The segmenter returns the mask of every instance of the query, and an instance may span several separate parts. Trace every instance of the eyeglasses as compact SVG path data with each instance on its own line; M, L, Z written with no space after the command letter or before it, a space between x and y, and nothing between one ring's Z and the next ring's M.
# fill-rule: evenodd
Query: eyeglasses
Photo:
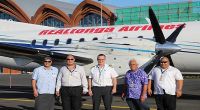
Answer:
M130 64L130 66L134 66L138 64Z
M69 60L75 60L73 59L66 59Z
M169 61L163 61L160 63L167 63Z
M46 63L51 63L53 61L43 61Z

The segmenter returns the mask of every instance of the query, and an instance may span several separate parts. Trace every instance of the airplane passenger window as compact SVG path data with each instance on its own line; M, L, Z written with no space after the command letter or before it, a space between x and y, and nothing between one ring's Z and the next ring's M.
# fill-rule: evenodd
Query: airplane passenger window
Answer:
M125 38L129 38L126 36L122 37Z
M84 42L85 40L86 39L82 38L78 41L80 42Z
M46 46L47 44L47 40L46 38L43 42L43 46Z
M72 40L70 37L68 40L67 38L66 44L71 44Z
M58 45L59 43L59 39L56 39L54 43L54 45Z
M112 39L112 37L108 37L107 39Z
M92 39L94 40L98 40L98 38L96 37L94 38Z
M129 44L121 44L124 45L131 45Z
M143 36L138 36L138 38L143 38Z
M35 46L36 42L36 40L32 40L31 45L34 46Z

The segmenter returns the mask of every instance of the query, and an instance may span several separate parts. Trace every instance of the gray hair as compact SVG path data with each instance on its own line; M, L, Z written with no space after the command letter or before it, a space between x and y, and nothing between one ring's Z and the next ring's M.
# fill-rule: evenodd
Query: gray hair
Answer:
M136 62L136 64L138 64L137 60L135 58L131 58L133 59L129 60L129 67L132 61Z

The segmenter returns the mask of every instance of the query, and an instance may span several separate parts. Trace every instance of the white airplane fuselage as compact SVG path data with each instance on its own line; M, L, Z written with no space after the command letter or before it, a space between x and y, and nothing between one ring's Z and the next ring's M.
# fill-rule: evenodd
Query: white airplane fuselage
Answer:
M131 58L135 57L138 61L140 65L144 64L146 62L155 55L155 44L156 44L153 40L153 32L152 28L150 24L134 25L107 26L99 27L83 27L61 28L56 28L37 25L22 23L11 21L0 20L1 25L0 28L0 43L10 43L14 45L27 46L38 49L43 50L65 53L66 54L78 54L78 55L92 58L94 62L89 64L83 64L86 68L87 71L96 64L96 57L99 53L103 53L107 55L107 63L113 66L118 71L123 74L128 68L128 62ZM171 55L174 65L178 68L183 71L190 72L200 72L199 58L200 60L200 31L197 29L200 29L200 22L198 21L193 22L185 22L186 25L180 33L175 43L182 48L181 51ZM5 52L0 52L0 66L10 67L17 69L32 69L40 65L31 58L21 55L10 54ZM174 23L164 23L160 25L164 34L166 38L177 28L184 23L178 22ZM64 65L64 61L56 62L54 64L59 66Z

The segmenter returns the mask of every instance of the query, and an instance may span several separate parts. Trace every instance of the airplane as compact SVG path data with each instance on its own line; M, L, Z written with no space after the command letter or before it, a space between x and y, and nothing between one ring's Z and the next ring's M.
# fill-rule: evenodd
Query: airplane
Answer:
M65 64L66 55L71 54L75 56L77 64L79 64L85 67L87 75L89 74L89 69L97 63L96 56L101 53L105 54L107 57L107 63L116 69L120 76L123 76L129 68L128 63L130 59L134 58L139 62L139 67L143 69L148 73L150 72L152 68L158 64L160 58L165 55L169 58L172 65L178 68L183 72L200 72L200 67L199 63L200 55L200 31L197 30L200 28L200 21L166 23L159 24L157 19L151 7L149 9L149 17L151 24L129 25L106 26L90 27L83 27L61 28L50 27L4 20L0 20L0 66L7 67L14 69L30 71L39 66L42 65L42 59L46 56L51 56L54 60L53 65L59 68Z

